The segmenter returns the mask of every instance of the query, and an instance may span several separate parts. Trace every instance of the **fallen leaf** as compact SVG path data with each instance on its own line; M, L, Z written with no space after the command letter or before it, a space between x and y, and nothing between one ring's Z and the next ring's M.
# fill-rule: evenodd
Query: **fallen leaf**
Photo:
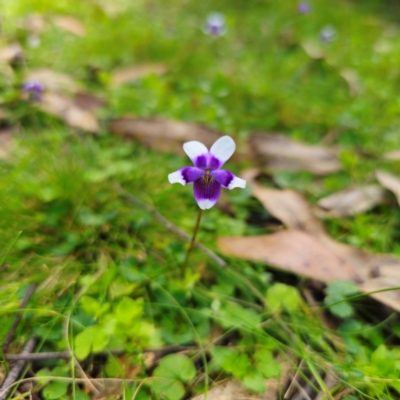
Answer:
M364 187L349 188L332 194L319 200L317 204L320 207L315 210L316 215L320 217L343 217L350 216L367 211L378 205L383 203L387 198L385 190L377 185L362 186Z
M342 168L337 158L332 151L320 146L313 146L303 143L293 141L283 135L273 134L261 133L252 135L250 139L251 146L263 163L268 169L275 170L308 171L318 175L323 175L335 172Z
M383 158L387 160L391 160L395 161L400 160L400 150L396 150L388 152L383 155Z
M72 99L58 93L45 92L47 93L43 93L41 102L36 106L45 112L61 119L72 127L91 132L99 132L99 125L95 116L89 111L80 108L75 105Z
M86 32L86 28L85 27L80 21L73 17L69 16L57 16L52 19L53 23L58 27L64 30L74 34L81 37L85 36Z
M383 291L379 293L371 293L372 297L391 307L396 311L400 311L400 290L389 290L400 285L400 257L384 254L373 254L336 241L328 235L322 224L316 217L302 196L292 191L264 188L256 182L258 170L249 170L241 174L251 188L254 196L263 204L272 215L281 220L289 230L300 230L310 235L329 251L339 258L343 259L346 265L350 265L353 271L362 278L362 282L358 282L359 290L367 294L374 291ZM246 237L250 239L258 240L257 237ZM275 197L271 201L268 197ZM295 264L291 264L292 269ZM300 264L299 270L302 271Z
M85 110L91 111L95 111L100 108L105 106L108 103L104 99L90 93L89 92L79 91L75 96L74 100L74 104L78 107Z
M12 144L14 130L11 128L3 128L5 129L0 129L0 159L4 160L8 158L10 148Z
M361 93L361 86L360 79L356 71L352 69L344 69L339 72L339 73L341 77L345 80L348 85L349 89L349 96L354 97Z
M301 46L306 53L310 58L319 60L325 58L325 53L322 47L318 43L309 41L304 41L301 45Z
M18 43L14 43L4 47L0 48L0 62L11 63L19 60L23 58L23 50L20 44Z
M116 70L112 73L111 77L111 81L114 86L117 86L151 74L160 75L166 73L168 69L165 65L161 64L144 64L142 65L137 65Z
M393 193L396 197L399 204L400 204L400 178L386 172L380 171L376 171L376 177L380 184Z
M282 373L279 378L265 380L266 390L263 394L255 394L248 391L241 382L235 379L230 379L220 382L215 383L207 392L207 394L200 394L190 398L190 400L269 400L273 400L277 399L280 391L285 385L289 377L290 370L292 369L292 364L288 362L281 362L280 364Z
M193 140L200 141L209 147L221 136L219 133L198 125L175 121L168 120L135 118L129 117L115 119L110 125L109 129L112 133L120 135L132 137L146 146L150 148L165 152L174 152L178 154L182 154L182 144L188 141Z
M218 239L218 246L225 254L254 261L261 261L285 270L311 278L327 282L334 280L348 280L359 281L360 277L344 259L338 256L319 241L319 240L308 234L299 230L289 229L272 234L252 237L223 237Z
M35 70L32 70L27 73L25 77L25 81L36 82L41 84L45 90L53 92L61 92L72 93L78 91L78 85L76 81L68 75L58 72L53 71L48 69L39 69Z
M46 21L44 17L38 14L31 14L21 20L19 24L18 24L20 28L25 29L31 32L31 33L38 34L40 33L45 29L46 25Z

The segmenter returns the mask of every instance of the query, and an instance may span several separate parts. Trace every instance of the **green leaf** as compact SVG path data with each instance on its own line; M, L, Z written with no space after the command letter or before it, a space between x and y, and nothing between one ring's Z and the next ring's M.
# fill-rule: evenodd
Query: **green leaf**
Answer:
M343 281L337 280L329 283L324 292L328 295L336 295L341 297L350 296L358 293L360 291L359 290L355 284L351 281Z
M245 387L251 391L258 393L264 392L266 388L264 379L261 373L257 372L251 372L243 377L242 382Z
M268 362L263 364L258 364L257 366L257 370L259 370L266 379L274 378L279 376L281 372L281 371L279 363L274 360L272 360Z
M96 352L100 351L106 348L109 340L108 335L103 331L101 327L97 326L90 326L80 333L75 337L75 345L74 349L76 357L80 360L84 359L89 355L91 351Z
M115 310L115 315L118 321L126 325L131 324L133 320L141 316L143 312L143 299L132 300L132 298L124 296L120 301L117 306Z
M145 384L150 387L161 399L174 400L181 400L185 393L184 385L180 382L172 379L162 377L158 377L160 378L152 379Z
M42 391L43 395L46 400L59 399L67 393L69 382L53 381L48 384Z
M346 318L350 318L354 313L354 309L351 304L349 304L346 300L339 296L335 295L329 295L325 297L324 302L328 307L332 314L344 319Z
M79 301L82 308L85 312L87 314L94 317L96 316L100 309L100 306L97 300L92 297L88 296L82 296Z
M281 283L276 283L268 289L266 295L266 303L269 308L274 312L282 310L293 312L297 310L300 306L302 302L301 297L297 289L291 286L286 285Z
M381 345L371 354L371 363L376 367L377 373L381 376L386 376L395 369L395 365L392 353L389 351L385 345Z
M238 352L237 350L221 346L217 346L212 350L212 354L215 362L226 372L229 373L238 378L241 378L246 375L248 371L252 369L249 357L246 354Z
M183 382L188 382L192 380L196 375L196 370L191 359L185 355L179 354L171 354L162 358L159 364L152 375L155 376L162 377L179 380Z

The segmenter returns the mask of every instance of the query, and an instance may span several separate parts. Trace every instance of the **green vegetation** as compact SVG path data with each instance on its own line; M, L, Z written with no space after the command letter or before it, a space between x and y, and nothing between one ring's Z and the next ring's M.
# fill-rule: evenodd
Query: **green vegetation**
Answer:
M37 338L36 352L73 351L74 359L34 361L32 370L38 378L32 386L43 399L87 400L100 391L104 398L178 400L209 391L212 384L234 376L253 393L262 393L281 377L286 381L276 394L281 399L293 377L328 399L391 399L400 396L400 321L397 313L359 293L353 283L332 281L326 288L309 286L306 279L274 269L263 263L227 258L228 266L224 269L195 248L184 277L179 274L188 244L160 224L149 210L131 203L124 195L133 194L190 235L198 212L190 187L170 186L166 175L188 164L186 156L162 152L110 133L109 120L128 114L138 117L171 119L203 125L234 137L241 155L251 132L281 132L295 140L338 148L341 171L319 178L307 172L275 171L268 176L268 185L300 191L312 205L322 197L349 186L375 182L374 171L380 168L399 175L400 161L382 158L385 152L400 149L400 102L398 94L400 79L400 29L397 6L388 1L314 1L309 14L300 14L294 1L234 0L205 1L99 0L2 0L2 46L19 41L26 56L21 60L0 64L0 106L5 115L0 127L13 127L12 143L0 165L0 242L2 246L0 270L0 338L5 338L20 307L19 303L32 283L37 286L6 354L18 354L31 336ZM39 109L20 92L29 70L45 68L66 74L78 81L81 88L108 101L99 113L100 130L94 134L76 129ZM218 236L246 236L271 233L276 223L248 189L226 192L219 201L228 207L214 207L203 215L198 241L217 253ZM326 220L325 227L336 240L370 251L400 255L399 233L400 208L390 202L356 216ZM163 64L167 69L166 74L150 74L120 85L112 85L113 69L144 64ZM219 37L208 36L201 31L209 12L218 11L226 17L227 33ZM81 37L51 23L54 15L74 16L87 30ZM47 18L46 28L37 34L40 44L30 48L33 32L27 28L26 16L34 14ZM252 154L229 161L234 173L256 165ZM323 43L319 32L328 25L337 31L333 42ZM1 354L0 372L7 372L8 364ZM10 398L23 399L23 395L14 388ZM313 305L303 293L312 291ZM334 385L329 386L327 376L335 376ZM85 375L99 381L85 381Z

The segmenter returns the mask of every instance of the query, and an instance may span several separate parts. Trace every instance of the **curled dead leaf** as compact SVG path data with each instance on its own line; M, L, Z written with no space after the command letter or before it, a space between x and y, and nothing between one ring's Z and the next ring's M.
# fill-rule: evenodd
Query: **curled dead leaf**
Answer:
M8 63L12 63L14 62L22 59L24 54L23 55L23 50L20 44L18 43L13 43L9 45L1 48L0 49L0 62Z
M79 108L90 111L95 111L100 108L105 106L108 102L106 100L91 93L83 91L80 91L76 93L74 100L74 104Z
M349 89L349 96L354 97L361 93L361 85L359 76L355 70L351 69L344 69L339 72L339 73L341 77L345 80L348 85Z
M267 235L248 237L223 237L218 239L218 247L226 254L254 261L262 261L270 265L298 274L311 278L327 282L334 280L361 280L358 275L347 262L322 244L319 240L308 234L299 230L290 229Z
M336 241L328 235L322 224L315 216L303 197L292 191L263 188L256 180L258 170L247 170L241 174L251 188L253 193L270 213L282 221L289 230L299 230L309 234L330 252L344 261L361 279L356 279L359 288L362 292L367 294L373 291L382 291L378 293L371 293L372 297L400 312L400 290L390 290L400 286L400 258L389 254L373 254ZM302 272L302 265L293 263L289 268L298 268ZM237 257L244 257L244 251L241 255L237 253ZM284 268L282 263L280 267ZM281 236L284 240L286 237Z
M38 108L45 112L61 119L69 125L69 126L90 132L99 132L99 125L96 117L89 111L80 108L75 105L73 100L63 95L56 93L47 92L43 94L41 103L36 104Z
M352 188L348 188L332 194L319 200L317 204L319 208L315 210L316 214L321 217L343 217L350 216L367 211L380 204L384 203L387 198L385 190L377 185L367 185L367 186Z
M198 125L175 121L168 120L125 117L114 120L109 126L109 130L113 133L120 135L132 137L141 143L150 148L165 152L174 152L178 154L182 154L182 144L188 141L193 140L200 141L209 147L220 137L219 133Z
M380 171L376 171L376 177L380 184L390 191L395 195L398 202L400 205L400 178L386 172Z
M312 146L304 143L293 141L282 135L275 134L259 133L251 136L250 141L251 146L265 167L272 170L308 171L318 175L323 175L335 172L341 169L341 166L333 151L320 146Z
M61 92L72 93L78 91L78 85L76 81L68 75L58 72L47 69L36 69L28 72L25 77L25 81L33 82L41 84L45 90L53 92Z
M325 58L325 53L321 45L316 42L308 41L304 41L301 45L301 46L306 53L310 58L319 60Z
M111 81L114 86L118 86L125 83L132 81L136 79L144 77L151 74L160 75L166 73L168 69L165 65L161 64L145 64L141 65L138 65L127 67L113 71L111 78Z
M395 151L391 151L384 154L383 157L384 159L389 160L395 161L400 160L400 150L393 150Z
M52 19L52 20L54 24L55 25L60 28L81 37L85 36L86 33L86 29L84 25L77 19L73 17L69 16L57 16Z

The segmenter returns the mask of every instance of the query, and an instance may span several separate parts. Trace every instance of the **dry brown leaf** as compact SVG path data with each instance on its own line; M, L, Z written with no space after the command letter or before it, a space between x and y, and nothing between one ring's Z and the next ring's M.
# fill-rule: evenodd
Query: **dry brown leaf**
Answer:
M301 44L301 46L310 58L319 60L325 58L325 53L323 49L317 42L305 41Z
M109 130L113 133L120 135L132 137L146 146L150 148L165 152L174 152L178 154L182 154L182 144L191 140L196 140L200 141L209 147L221 136L219 133L198 125L175 121L156 119L149 119L125 117L114 120L109 126Z
M111 80L112 84L116 86L126 83L145 76L152 74L161 75L167 72L167 67L162 64L144 64L142 65L137 65L124 68L116 70L112 73Z
M91 111L95 111L100 108L105 106L108 103L104 99L90 93L89 92L79 91L75 96L74 103L77 107L86 110Z
M206 395L204 394L200 394L193 397L189 400L266 400L274 400L278 398L279 392L286 383L289 378L289 374L293 364L287 361L280 362L281 368L281 373L280 377L266 380L265 379L266 389L265 393L259 394L250 393L243 385L241 382L235 379L229 379L222 382L218 382L210 388Z
M359 281L360 277L355 273L350 265L343 259L330 250L317 239L310 235L302 231L289 229L268 235L243 237L223 237L218 239L219 248L226 254L254 261L261 261L285 270L311 278L327 282L334 280L348 280Z
M383 157L384 159L389 160L395 161L400 160L400 150L393 150L395 151L391 151L384 154Z
M23 50L20 44L18 43L14 43L7 46L0 48L0 62L9 63L19 60L23 58Z
M308 171L318 175L323 175L335 172L341 169L341 166L333 151L319 146L313 146L303 143L293 141L283 135L260 133L251 136L250 143L254 151L260 158L263 163L268 169L277 170Z
M343 217L350 216L367 211L380 204L384 203L387 197L384 189L377 185L362 186L364 187L349 188L332 194L319 200L317 204L320 208L315 210L316 214L321 217Z
M42 97L42 101L36 105L43 111L59 118L66 122L69 126L91 132L99 132L99 125L95 116L89 111L80 108L75 105L72 99L71 99L58 93L45 92Z
M360 276L363 282L357 284L359 288L364 293L381 290L389 290L385 292L370 294L376 299L400 312L400 290L390 290L394 287L400 286L400 257L384 254L373 254L336 241L328 235L322 224L315 216L303 197L295 192L264 188L255 181L257 170L249 170L244 172L242 176L253 190L253 194L267 209L273 215L282 221L288 229L300 230L309 234L328 250L352 267L353 271Z
M53 92L61 92L72 93L78 91L78 85L76 81L68 75L47 69L39 69L35 70L32 70L27 73L25 77L25 81L36 82L41 84L45 90Z
M380 184L393 193L396 197L399 204L400 204L400 178L386 172L380 171L376 171L376 176Z
M69 16L58 16L53 18L53 23L58 27L69 32L81 37L85 36L86 32L86 28L85 27L80 21L73 17Z
M20 21L19 26L23 29L30 31L31 33L38 34L42 32L45 28L46 24L46 21L44 17L38 14L31 14L24 18Z
M4 160L8 158L10 148L12 144L13 136L13 132L14 132L12 128L7 128L9 129L1 129L0 132L0 159Z
M354 97L361 93L361 86L360 79L356 71L351 69L344 69L339 72L339 73L341 77L345 80L348 85L349 89L349 96Z

